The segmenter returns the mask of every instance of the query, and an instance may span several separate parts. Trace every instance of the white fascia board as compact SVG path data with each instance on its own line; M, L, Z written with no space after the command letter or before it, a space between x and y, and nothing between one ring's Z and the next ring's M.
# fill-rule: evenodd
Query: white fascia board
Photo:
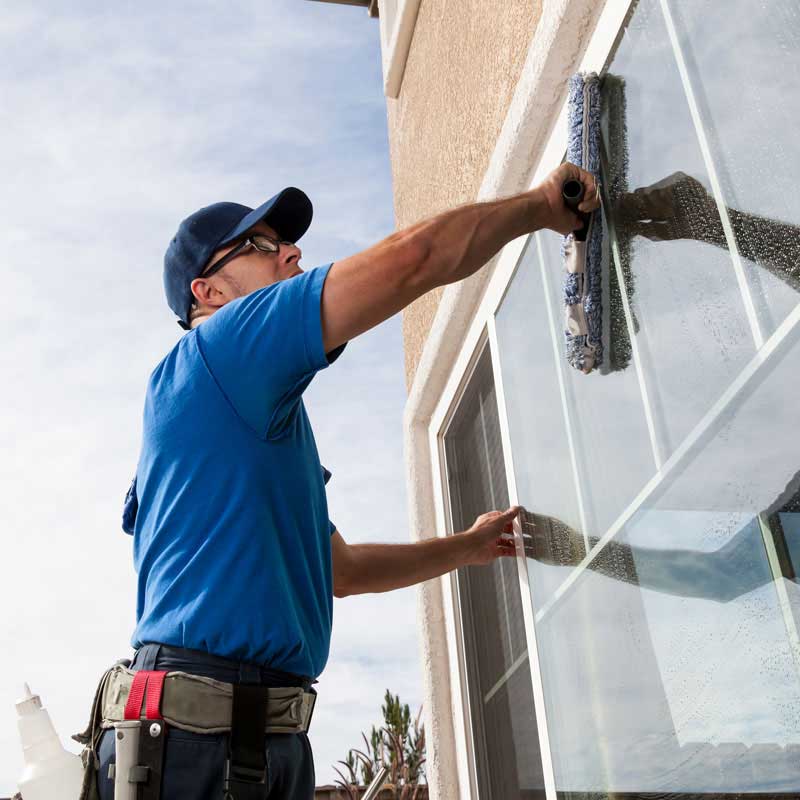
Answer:
M566 92L566 81L574 70L606 3L601 0L545 0L537 31L533 37L507 116L477 198L484 200L526 189L534 166L538 163ZM436 536L437 524L432 463L429 429L431 420L496 262L497 257L468 279L446 287L420 358L404 412L404 442L410 530L414 539ZM449 681L451 655L448 650L448 634L441 580L430 580L418 586L418 607L420 615L424 702L429 726L426 769L431 800L452 798L463 756L458 752L452 716L453 698ZM404 6L414 2L418 7L418 0L405 0ZM608 0L608 5L619 5L618 0Z
M383 60L384 66L384 89L386 97L394 99L398 97L413 36L420 4L420 0L397 0L397 8L393 19L386 20L382 32L382 44L386 47Z

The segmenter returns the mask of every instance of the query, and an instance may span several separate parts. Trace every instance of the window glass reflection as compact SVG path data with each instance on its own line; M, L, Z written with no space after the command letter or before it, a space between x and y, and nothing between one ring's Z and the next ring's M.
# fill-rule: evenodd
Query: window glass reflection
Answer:
M537 626L558 792L597 797L662 792L685 798L718 792L794 792L800 784L800 706L796 655L790 646L757 524L720 513L658 511L639 515L613 549L582 575L568 596ZM686 538L703 539L708 530L739 525L734 560L747 569L748 592L721 579L707 588L694 580L704 572L692 564L702 550L663 555L664 535L678 528ZM644 530L663 534L655 546L629 545ZM709 551L706 572L724 572L725 565L714 565L715 552Z
M553 354L554 345L561 332L551 330L541 276L536 240L532 237L496 318L499 359L506 401L506 408L517 491L521 505L540 510L542 514L563 520L574 529L582 529L563 404L559 384L559 367ZM535 608L543 603L566 577L568 569L557 561L529 561L530 582Z
M725 205L731 208L731 220L739 249L746 262L748 279L766 334L770 335L800 299L800 196L796 189L800 175L797 159L795 130L800 114L798 53L800 49L800 7L792 0L753 3L749 0L730 0L721 15L715 0L669 0L669 4L679 37L679 44L684 57L722 187Z
M655 471L655 461L648 431L640 386L633 365L603 375L598 371L585 375L567 365L562 328L563 314L561 236L544 230L536 235L541 245L541 267L532 259L521 264L503 307L498 314L498 340L503 350L500 338L500 318L508 313L510 326L515 324L527 331L530 315L521 304L534 304L536 294L541 297L544 287L541 270L545 272L551 308L555 310L558 350L557 369L561 369L577 467L578 487L584 509L586 532L589 536L602 535L634 498ZM525 413L537 414L537 405L522 396L508 402L522 404ZM514 369L527 371L530 357L520 353ZM549 458L542 450L528 448L528 458ZM611 302L619 308L617 285L611 287ZM546 353L536 351L536 360L552 358L552 345ZM563 441L561 447L569 454L569 441ZM515 302L517 313L512 320Z
M609 68L613 76L615 92L605 94L604 145L610 168L608 204L625 271L630 275L628 294L637 329L635 334L645 374L658 441L666 460L755 352L754 340L728 250L713 243L722 225L715 204L707 202L708 176L658 1L643 0L638 5ZM620 150L624 148L627 161L620 161Z

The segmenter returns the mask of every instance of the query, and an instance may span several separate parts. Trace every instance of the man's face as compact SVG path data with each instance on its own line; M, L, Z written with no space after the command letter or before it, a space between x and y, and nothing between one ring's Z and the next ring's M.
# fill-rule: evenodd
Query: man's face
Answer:
M233 258L216 273L207 278L201 277L192 282L192 290L197 300L204 305L220 306L232 300L282 280L290 278L303 272L299 264L302 252L295 244L281 244L277 253L263 252L251 246ZM280 240L279 233L262 221L251 228L248 234L263 234L275 240ZM238 243L220 248L214 252L206 268L212 266L236 247Z

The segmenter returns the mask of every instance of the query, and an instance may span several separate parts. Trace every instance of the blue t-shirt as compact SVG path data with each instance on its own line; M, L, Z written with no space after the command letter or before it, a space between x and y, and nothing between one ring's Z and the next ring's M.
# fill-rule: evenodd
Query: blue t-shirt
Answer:
M142 446L135 484L134 562L138 575L137 623L132 644L155 642L190 648L313 677L322 672L329 652L333 604L330 536L335 529L328 517L324 473L301 395L315 375L339 355L341 348L326 356L323 346L320 303L329 264L264 288L229 303L183 337L152 373L146 393Z

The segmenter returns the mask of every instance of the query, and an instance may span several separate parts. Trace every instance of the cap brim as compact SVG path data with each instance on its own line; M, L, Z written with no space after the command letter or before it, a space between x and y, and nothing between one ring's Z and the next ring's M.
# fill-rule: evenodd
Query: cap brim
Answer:
M224 246L239 238L259 222L263 221L270 225L282 239L296 243L309 228L313 215L313 206L307 195L302 191L294 187L287 187L257 208L248 213L237 225L217 246Z

